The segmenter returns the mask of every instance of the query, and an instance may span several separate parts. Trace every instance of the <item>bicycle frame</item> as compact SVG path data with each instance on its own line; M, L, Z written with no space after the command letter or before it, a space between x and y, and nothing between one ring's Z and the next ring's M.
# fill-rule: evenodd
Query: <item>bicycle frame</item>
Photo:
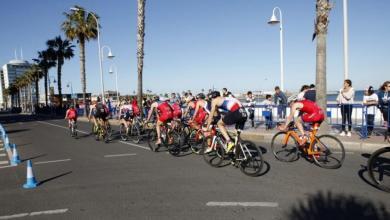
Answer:
M318 130L318 123L314 124L312 130L309 131L309 146L303 146L304 152L308 155L312 155L317 154L317 151L314 150L314 144L319 141L316 135ZM295 130L289 130L286 135L284 141L283 139L283 144L287 144L288 143L288 139L291 137L297 142L299 143L300 138L298 134Z

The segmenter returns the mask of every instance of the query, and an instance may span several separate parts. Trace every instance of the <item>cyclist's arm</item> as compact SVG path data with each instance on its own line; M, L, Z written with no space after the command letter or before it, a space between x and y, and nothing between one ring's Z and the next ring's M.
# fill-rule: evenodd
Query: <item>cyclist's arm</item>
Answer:
M216 112L216 105L217 107L216 103L215 98L211 103L212 107L210 111L209 117L208 117L206 129L207 128L208 130L212 122L214 113Z
M289 115L286 119L286 121L284 127L284 128L292 121L293 121L295 113L300 110L303 106L303 104L301 103L294 103L291 107L291 111Z
M156 107L157 103L153 103L150 108L147 119L147 121L149 121L153 112Z
M64 119L67 119L68 118L69 110L68 111L67 109L66 114Z

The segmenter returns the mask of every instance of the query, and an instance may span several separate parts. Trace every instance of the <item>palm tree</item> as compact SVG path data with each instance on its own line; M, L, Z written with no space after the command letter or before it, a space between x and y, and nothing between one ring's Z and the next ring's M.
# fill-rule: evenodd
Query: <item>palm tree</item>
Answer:
M328 0L316 0L316 13L315 30L313 36L313 41L317 37L316 58L316 100L318 104L322 109L326 110L327 99L326 90L327 92L326 85L326 41L329 19L328 19L331 8L331 5Z
M62 29L69 40L73 40L77 39L79 45L80 53L80 66L81 80L83 96L83 101L86 105L86 83L85 60L85 42L91 39L97 39L97 23L96 19L100 18L94 13L90 12L86 13L85 9L81 7L76 5L75 7L79 10L73 10L70 14L64 12L66 19L62 25ZM84 111L85 116L87 111Z
M28 83L31 85L31 83L35 83L35 95L36 101L35 105L38 106L39 104L39 81L43 76L44 75L42 70L41 69L37 64L33 64L24 74Z
M47 107L48 103L48 73L49 69L55 66L56 64L57 63L51 60L49 55L50 55L48 50L41 50L43 51L38 51L38 58L32 60L42 69L44 78L45 96L45 104Z
M62 40L61 36L57 36L55 39L49 40L47 42L48 49L48 53L51 58L52 61L56 62L57 66L57 76L59 99L60 105L58 106L62 107L62 91L61 82L62 68L65 59L69 59L73 57L74 55L73 51L73 47L74 47L69 40Z
M138 63L137 67L138 71L138 104L140 109L142 109L142 82L143 68L144 48L145 25L145 8L146 0L138 0L138 23L137 44L137 57ZM142 110L141 112L141 118L142 116Z

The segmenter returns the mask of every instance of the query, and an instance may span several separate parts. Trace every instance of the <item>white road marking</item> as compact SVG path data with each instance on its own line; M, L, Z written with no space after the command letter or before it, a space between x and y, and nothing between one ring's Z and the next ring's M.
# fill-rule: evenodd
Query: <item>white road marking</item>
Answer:
M6 148L0 148L0 150L4 150Z
M278 207L279 205L278 203L272 202L217 202L213 201L212 202L208 202L207 201L206 206L216 207L215 206L227 207L225 206L236 206L253 207Z
M56 214L60 214L64 213L68 211L68 209L58 209L56 210L38 211L39 212L24 213L16 214L5 216L0 216L0 218L1 220L6 219L11 219L24 217L29 216L47 215Z
M0 153L0 156L6 156L8 155L4 153Z
M150 148L142 146L143 145L139 145L127 142L122 141L118 141L121 143L136 147L141 148L146 150L150 150Z
M16 167L18 165L9 165L5 166L1 166L0 169L12 167Z
M0 161L0 165L7 164L8 164L8 161Z
M135 144L122 141L119 141L120 143L136 147L141 148L145 150L150 150L150 148L142 146L142 145ZM66 127L50 123L41 121L36 121L39 123L50 125L61 128L66 129L68 129L68 127ZM81 131L82 130L77 130L78 132L86 134L89 134L89 132Z
M133 156L138 155L134 153L130 153L128 154L123 154L109 155L107 155L103 156L107 158L112 157L118 157L129 156Z
M46 122L41 121L37 121L38 123L50 125L61 128L68 130L69 128L67 127L54 124ZM79 132L85 134L89 134L89 132L86 132L81 130L75 129Z
M58 160L48 161L34 162L34 165L45 164L49 163L64 162L72 160L70 159L61 159L63 160Z

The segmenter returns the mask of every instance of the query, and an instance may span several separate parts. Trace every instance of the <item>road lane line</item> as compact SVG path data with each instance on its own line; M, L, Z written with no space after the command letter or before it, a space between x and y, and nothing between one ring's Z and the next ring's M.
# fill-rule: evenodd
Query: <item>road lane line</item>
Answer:
M4 153L0 153L0 157L2 156L6 156L8 155Z
M68 130L69 128L67 127L54 124L46 122L41 121L37 121L38 123L45 124L61 128ZM75 129L79 132L85 134L89 134L89 132L86 132L81 130Z
M1 166L0 169L12 167L16 167L18 165L9 165L5 166Z
M5 216L0 216L0 220L10 219L19 218L30 216L47 215L56 214L60 214L64 213L68 211L68 209L59 209L55 210L52 210L40 211L28 213L24 213L16 214Z
M147 147L140 145L126 142L122 141L119 141L120 143L136 147L141 148L145 150L151 150L149 149L151 148ZM66 129L68 129L68 127L66 127L50 123L41 121L36 121L39 123L50 125L61 128ZM89 134L89 132L81 131L82 130L77 130L78 132L86 134Z
M0 161L0 165L7 164L8 164L8 161Z
M72 160L70 159L63 159L59 160L48 161L34 162L34 165L45 164L49 163L64 162Z
M144 146L131 143L122 141L118 141L121 143L132 146L140 148L147 150L151 150L149 149L151 148L147 147Z
M206 206L214 207L218 206L219 207L236 206L253 207L272 207L272 208L280 206L278 205L280 204L273 202L218 202L212 201L206 203Z
M108 155L103 156L107 158L114 157L118 157L129 156L133 156L138 155L134 153L130 153L128 154L122 154Z

